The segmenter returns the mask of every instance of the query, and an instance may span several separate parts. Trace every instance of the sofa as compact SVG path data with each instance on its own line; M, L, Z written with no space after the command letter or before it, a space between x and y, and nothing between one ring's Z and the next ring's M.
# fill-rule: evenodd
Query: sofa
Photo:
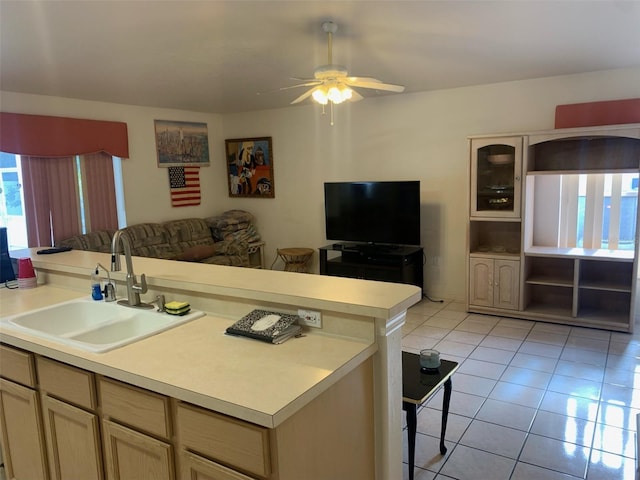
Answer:
M198 262L211 264L250 267L249 243L259 241L260 237L253 223L253 218L250 213L240 210L230 210L220 215L203 219L199 218L192 218L173 220L161 223L144 223L128 226L123 229L131 241L131 255L183 261ZM59 242L56 246L107 253L111 252L111 243L115 230L102 230L72 237Z

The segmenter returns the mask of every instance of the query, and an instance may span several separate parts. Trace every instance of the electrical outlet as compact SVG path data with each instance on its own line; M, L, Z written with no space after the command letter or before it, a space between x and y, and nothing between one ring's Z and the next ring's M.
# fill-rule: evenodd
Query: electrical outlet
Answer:
M313 311L301 309L298 310L298 315L301 319L299 323L306 326L318 328L322 328L321 313L317 311Z

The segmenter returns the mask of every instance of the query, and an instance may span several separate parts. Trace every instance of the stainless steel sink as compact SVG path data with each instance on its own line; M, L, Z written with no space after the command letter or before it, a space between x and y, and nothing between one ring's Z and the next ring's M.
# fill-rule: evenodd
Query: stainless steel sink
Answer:
M105 352L126 345L204 316L203 312L193 311L186 315L176 316L161 312L131 308L114 303L99 302L86 298L82 298L0 319L0 323L3 327L23 332L87 351L96 352Z

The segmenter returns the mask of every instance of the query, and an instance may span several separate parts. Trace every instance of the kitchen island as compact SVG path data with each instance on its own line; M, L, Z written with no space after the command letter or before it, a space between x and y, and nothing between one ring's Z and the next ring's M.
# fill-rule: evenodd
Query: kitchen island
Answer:
M263 455L256 468L240 464L230 475L252 475L220 478L262 478L285 480L289 478L358 478L395 479L401 477L401 364L400 331L408 307L420 300L420 290L414 286L376 282L133 257L136 272L146 274L149 290L143 297L150 300L163 293L167 300L188 301L194 309L206 312L206 316L132 344L100 354L86 352L0 326L2 344L54 362L96 375L99 394L108 391L114 381L170 400L171 425L164 441L180 453L168 468L179 473L195 453L203 453L204 461L219 460L223 468L237 467L233 461L188 444L189 432L184 430L190 419L187 413L212 414L248 427L258 434ZM88 295L90 287L89 277L96 263L109 265L109 254L75 251L43 256L29 250L11 254L15 257L31 257L38 274L39 287L29 290L1 290L1 317ZM322 313L322 328L305 330L306 336L275 345L224 335L226 327L255 308L294 313L300 308ZM112 272L112 278L117 282L119 297L124 296L124 272ZM105 408L98 402L96 413L105 423L113 420L101 411Z

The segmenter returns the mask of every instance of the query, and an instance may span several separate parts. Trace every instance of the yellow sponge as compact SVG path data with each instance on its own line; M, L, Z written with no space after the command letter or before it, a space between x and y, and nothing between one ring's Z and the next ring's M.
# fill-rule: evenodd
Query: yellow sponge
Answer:
M186 302L181 302L173 301L164 305L165 312L172 315L184 315L190 312L190 305Z
M185 308L186 307L190 307L189 303L185 302L172 301L172 302L167 303L164 305L165 309L172 310L180 310Z

